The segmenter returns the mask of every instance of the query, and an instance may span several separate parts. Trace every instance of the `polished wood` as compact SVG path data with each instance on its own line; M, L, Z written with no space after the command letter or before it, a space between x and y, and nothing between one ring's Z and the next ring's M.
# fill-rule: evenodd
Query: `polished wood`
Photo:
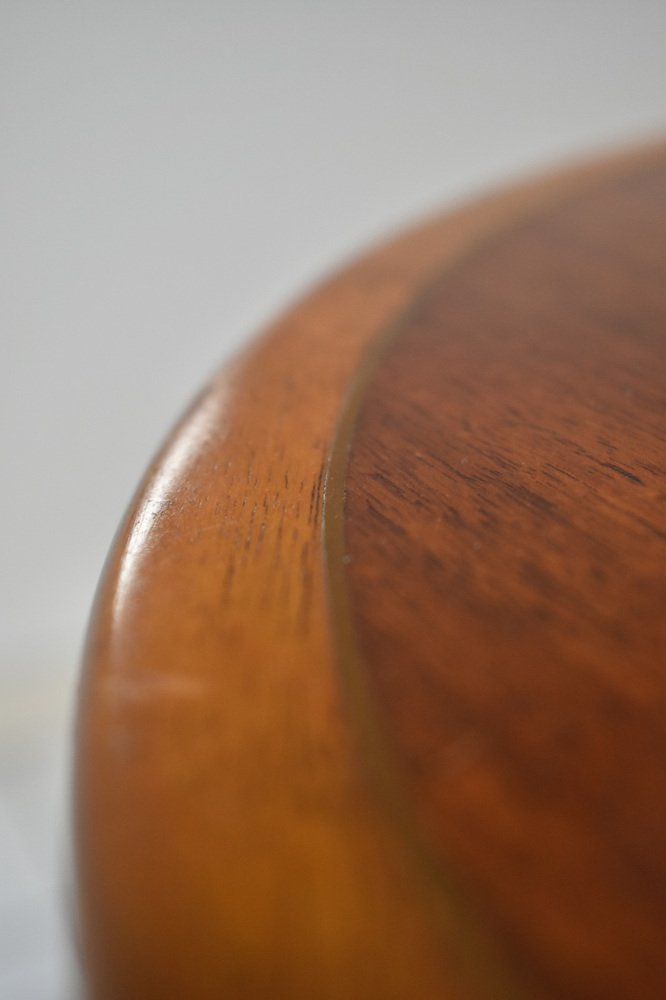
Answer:
M179 425L146 477L114 545L97 598L85 657L76 742L76 854L80 940L90 996L102 998L336 997L367 998L654 996L665 969L655 943L666 928L660 893L663 754L657 733L663 716L662 608L655 589L662 570L657 504L664 433L657 406L663 362L664 224L660 223L666 156L655 149L531 183L424 226L365 257L315 291L218 375Z
M434 854L451 890L452 880L519 962L569 997L658 996L666 987L666 510L666 212L666 170L614 180L504 233L440 279L394 333L377 367L364 382L351 433L344 529L350 607L368 686L368 700L392 754L390 775L407 793L401 807L418 819L423 846Z

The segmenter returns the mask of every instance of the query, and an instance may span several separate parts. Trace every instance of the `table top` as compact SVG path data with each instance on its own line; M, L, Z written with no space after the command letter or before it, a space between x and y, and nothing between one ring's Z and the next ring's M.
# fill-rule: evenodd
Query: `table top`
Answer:
M427 223L364 257L314 291L218 374L185 416L151 467L119 534L97 597L83 678L77 739L76 836L81 941L93 997L291 997L659 997L666 979L666 715L666 518L664 511L666 456L666 156L655 148L546 178Z

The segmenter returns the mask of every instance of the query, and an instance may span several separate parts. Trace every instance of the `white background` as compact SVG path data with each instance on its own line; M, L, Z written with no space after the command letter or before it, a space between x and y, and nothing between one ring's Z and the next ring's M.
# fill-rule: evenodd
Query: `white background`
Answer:
M6 1L0 2L1 412L0 781L0 996L9 1000L70 1000L73 991L65 920L67 743L73 681L88 609L107 547L137 480L166 430L215 364L314 279L369 242L418 215L540 166L655 135L666 123L666 3L662 0L452 0L448 2L372 0L190 0Z

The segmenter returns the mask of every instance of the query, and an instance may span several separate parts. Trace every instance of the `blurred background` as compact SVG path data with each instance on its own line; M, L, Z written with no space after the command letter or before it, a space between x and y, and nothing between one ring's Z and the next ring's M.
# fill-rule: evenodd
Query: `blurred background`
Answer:
M2 442L0 652L0 997L10 1000L70 1000L77 992L67 916L69 743L77 664L92 596L114 530L145 466L170 425L215 365L314 280L369 243L416 217L545 166L654 137L666 126L666 3L662 0L262 0L1 0L0 5L1 403Z

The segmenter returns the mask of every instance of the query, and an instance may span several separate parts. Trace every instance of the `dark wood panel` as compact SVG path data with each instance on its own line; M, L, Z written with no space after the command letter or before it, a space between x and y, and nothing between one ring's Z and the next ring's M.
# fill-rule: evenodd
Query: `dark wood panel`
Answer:
M491 929L513 963L552 995L572 997L661 997L666 983L666 170L651 168L611 181L502 233L445 274L409 311L360 380L337 447L339 466L351 447L345 483L344 528L334 516L343 489L331 498L331 556L345 561L348 595L336 598L339 570L334 568L334 607L353 622L341 652L363 676L353 683L364 693L361 726L374 714L380 763L425 855L433 861L447 893L452 886L478 923Z

